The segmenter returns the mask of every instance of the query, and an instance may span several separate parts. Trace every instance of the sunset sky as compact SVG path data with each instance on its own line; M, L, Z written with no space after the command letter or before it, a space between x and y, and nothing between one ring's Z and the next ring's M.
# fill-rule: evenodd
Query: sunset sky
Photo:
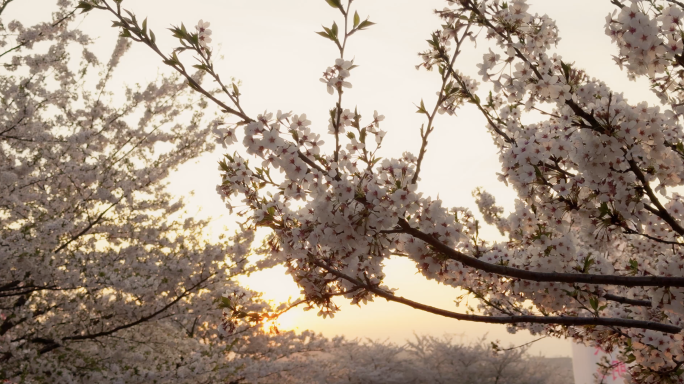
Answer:
M169 52L175 42L166 29L171 24L195 25L199 19L211 22L217 69L223 78L234 77L242 82L241 90L244 110L252 117L266 110L305 113L328 144L333 141L326 137L328 112L336 100L318 80L321 74L339 55L333 44L314 33L336 21L341 24L341 15L321 0L203 0L199 1L161 0L125 0L122 5L141 18L148 17L148 24L155 32L162 48ZM427 48L426 40L440 22L431 10L446 6L445 0L357 0L353 3L363 20L367 15L376 25L351 37L345 56L359 66L351 72L352 88L344 93L344 107L352 109L356 106L363 117L371 117L375 109L386 117L381 126L387 132L381 156L396 157L406 150L417 153L419 146L419 128L425 121L413 105L424 99L426 105L433 105L439 85L439 74L414 69L420 61L416 53ZM495 178L499 168L497 152L479 114L473 108L465 107L455 117L439 116L430 143L419 188L424 194L441 198L446 206L466 206L477 212L471 193L476 187L485 187L507 211L513 207L514 193ZM358 309L339 300L342 310L334 319L321 320L314 311L293 310L280 320L281 328L313 329L328 336L341 335L401 342L416 333L439 336L449 334L464 342L474 341L485 335L491 340L500 339L504 345L525 343L536 338L525 332L509 335L503 326L461 322L426 313L382 300ZM605 17L616 8L607 0L530 0L532 13L547 14L557 21L562 39L556 51L567 61L587 70L589 75L604 80L616 91L625 93L631 102L656 101L645 82L630 82L610 58L617 51L604 32ZM172 176L171 190L179 196L195 195L187 198L192 214L216 217L215 234L236 226L215 191L215 185L220 181L216 163L224 152L221 148L182 168ZM399 289L397 294L417 301L451 310L455 309L453 301L459 292L425 280L409 261L398 259L387 262L387 285ZM161 67L160 59L144 46L135 45L120 69L118 81L136 82L154 79ZM298 296L298 288L280 267L251 276L245 283L274 301ZM99 38L95 50L105 62L113 47L117 31L109 27L111 16L93 11L80 25L86 33ZM25 24L49 18L50 0L17 0L8 6L5 20L16 19L26 20ZM488 47L482 39L476 47L467 43L456 65L464 72L478 79L476 65ZM530 353L550 356L570 356L570 344L567 340L547 339L535 343ZM487 229L484 238L499 239L498 231Z

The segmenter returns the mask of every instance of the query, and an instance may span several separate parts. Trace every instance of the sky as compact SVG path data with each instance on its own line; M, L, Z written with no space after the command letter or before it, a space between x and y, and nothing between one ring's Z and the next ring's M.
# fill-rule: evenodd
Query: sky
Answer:
M166 28L171 24L194 26L200 18L211 23L216 69L223 79L233 77L242 82L241 89L244 110L252 117L266 110L273 112L279 110L306 113L314 129L326 138L328 112L336 100L319 80L321 74L339 55L331 42L315 34L334 20L341 24L340 14L321 0L197 0L192 2L176 0L124 0L122 6L142 18L146 17L163 50L168 53L175 45ZM398 157L405 151L417 153L420 144L419 128L425 121L414 106L424 99L426 105L433 105L440 82L438 73L414 69L420 61L417 53L426 49L431 32L439 27L439 20L432 11L446 6L445 0L356 0L354 6L364 20L367 15L376 25L351 37L344 56L360 66L352 71L350 79L353 87L344 94L344 108L357 108L362 116L371 117L375 109L386 117L380 128L387 131L381 157ZM477 186L488 190L508 212L513 208L514 192L498 181L495 173L500 171L497 151L479 113L467 105L454 116L441 116L437 118L422 171L419 192L443 199L445 206L465 206L477 212L471 193ZM314 311L293 310L280 319L281 329L310 329L331 337L337 335L402 342L416 334L445 335L466 343L485 337L489 340L501 340L502 345L527 343L537 338L526 332L509 335L503 326L457 321L418 311L400 304L378 300L360 308L338 301L343 310L332 319L319 319ZM605 17L616 8L607 0L530 0L531 13L547 14L557 21L562 39L554 51L595 77L603 80L615 91L625 93L631 102L656 101L644 81L630 82L610 58L617 50L604 33ZM214 189L220 178L216 163L225 151L220 148L184 166L172 175L170 188L177 196L185 196L192 214L216 219L211 232L231 231L237 227ZM386 283L404 297L454 311L454 300L460 292L425 280L408 260L394 259L386 263ZM119 80L131 83L153 80L159 71L165 71L158 57L145 47L135 44L119 70ZM243 282L269 299L279 301L298 296L299 290L281 267L255 274ZM113 47L117 31L109 27L111 18L108 14L94 12L80 21L82 30L97 39L96 52L105 59ZM28 23L49 18L50 0L16 0L7 8L5 20L16 18ZM481 39L476 46L466 43L456 65L461 71L478 79L476 65L487 50L488 44ZM547 338L533 344L529 353L549 356L570 356L570 341ZM501 239L494 229L486 229L483 236L493 240Z

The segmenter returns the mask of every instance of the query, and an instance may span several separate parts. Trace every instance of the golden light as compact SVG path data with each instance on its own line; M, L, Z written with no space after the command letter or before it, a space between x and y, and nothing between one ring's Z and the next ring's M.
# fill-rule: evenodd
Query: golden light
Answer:
M285 331L291 331L300 330L297 325L298 321L301 316L301 311L292 310L282 314L276 319L264 322L262 325L263 332L275 333Z

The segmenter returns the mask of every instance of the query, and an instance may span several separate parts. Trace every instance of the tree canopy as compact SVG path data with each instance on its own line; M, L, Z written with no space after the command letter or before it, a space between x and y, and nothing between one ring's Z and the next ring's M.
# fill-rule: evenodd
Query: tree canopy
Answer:
M167 176L181 164L215 147L212 132L219 124L207 103L195 98L180 76L162 76L148 84L124 86L110 81L131 42L124 38L119 39L109 60L104 62L91 52L93 40L75 25L76 4L61 2L51 21L25 27L20 20L2 21L0 91L0 266L0 381L15 383L211 383L258 378L283 369L282 358L302 351L319 350L325 340L310 332L272 332L262 327L262 321L288 307L273 308L257 294L240 286L235 279L257 268L246 258L254 234L247 231L213 244L207 240L208 220L195 220L184 211L184 203L166 191ZM225 306L245 315L222 325ZM11 6L10 0L4 0L0 12ZM200 84L202 72L192 76Z
M538 14L523 0L447 0L444 9L436 11L440 20L417 67L435 71L440 83L436 104L417 103L417 111L426 121L417 131L418 151L383 159L384 117L369 106L354 108L345 104L344 94L351 91L354 68L363 58L350 59L351 41L375 23L362 16L364 3L351 0L326 0L327 5L339 11L338 19L317 32L339 51L321 78L327 92L336 98L329 111L328 132L317 130L304 112L251 114L243 109L238 85L224 80L215 70L210 23L201 19L194 28L171 27L177 48L165 53L158 46L154 32L119 1L83 0L78 5L83 11L100 10L110 14L123 37L148 46L198 94L220 108L226 120L213 125L223 144L240 148L222 160L220 191L230 208L239 205L248 218L246 234L262 226L272 231L264 245L255 251L272 264L282 263L303 292L302 302L325 317L339 310L334 300L340 296L357 305L378 297L458 320L507 324L511 332L526 329L536 334L566 337L619 352L620 359L629 364L633 383L683 382L684 272L684 202L678 191L684 180L684 143L680 117L684 113L682 19L684 4L673 0L611 1L616 10L605 19L605 31L615 45L615 64L632 78L645 77L660 101L654 105L628 99L553 50L562 36L552 18ZM475 108L487 121L485 127L499 151L501 167L499 179L514 189L518 197L513 211L505 213L491 194L481 188L473 192L484 223L466 208L443 206L441 199L420 192L421 171L426 156L441 156L448 166L449 154L428 154L428 143L437 114L453 114L460 108ZM411 259L425 278L465 290L480 300L480 305L465 313L426 305L418 298L401 297L385 284L384 262L392 256ZM458 60L474 40L491 48L477 65L479 80L459 70L472 64ZM245 317L255 316L227 295L224 302L227 312L221 326L232 332ZM491 224L507 239L503 241L483 239L480 228ZM209 81L203 83L189 68L193 67ZM528 123L530 114L541 116L536 122Z

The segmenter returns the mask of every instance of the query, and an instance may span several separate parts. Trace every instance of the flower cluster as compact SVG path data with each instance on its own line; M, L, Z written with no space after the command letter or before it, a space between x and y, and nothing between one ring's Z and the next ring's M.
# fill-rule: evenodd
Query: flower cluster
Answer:
M259 379L292 367L277 360L314 349L318 350L328 342L313 333L265 332L257 321L274 310L258 293L242 289L234 278L258 268L247 259L254 233L247 231L211 244L206 237L210 222L186 216L184 204L167 191L168 174L180 165L214 148L209 134L220 130L221 120L212 119L206 107L177 76L163 76L148 84L122 87L112 84L112 77L131 43L124 38L118 40L108 61L102 64L90 50L90 38L76 28L70 2L62 0L52 22L24 28L18 21L7 23L15 34L0 36L0 47L8 47L0 83L0 239L0 383L208 383ZM220 309L215 300L222 291L241 298ZM228 317L235 333L222 333L217 325ZM101 73L91 84L77 73ZM200 23L200 36L208 37L207 23ZM223 132L226 143L232 138ZM82 56L66 52L83 52Z
M680 20L681 10L675 2L635 1L621 10L607 19L607 31L619 47L618 64L626 65L631 76L649 76L661 98L661 104L634 103L552 51L561 39L555 22L547 15L532 14L526 0L457 0L438 13L443 23L429 41L418 68L438 69L443 81L433 113L421 103L419 110L429 121L419 134L423 142L417 157L407 151L398 159L381 158L378 153L384 132L379 129L380 115L370 119L343 106L343 92L353 63L342 59L348 36L363 27L357 13L349 32L349 10L328 1L344 16L345 28L334 26L319 34L337 44L341 57L321 77L331 95L338 91L338 102L330 111L328 131L335 147L326 154L304 114L264 113L253 119L242 112L236 92L225 91L234 106L219 105L240 120L246 153L261 163L254 167L245 155L229 155L221 164L222 182L218 189L229 203L238 197L251 215L251 226L273 229L264 249L271 263L281 262L301 288L309 308L318 307L320 316L332 316L338 309L332 298L341 295L357 305L378 296L407 304L384 285L384 261L395 254L412 259L423 276L467 291L481 301L477 308L468 307L468 318L487 322L492 315L508 323L512 333L520 329L555 336L564 336L620 353L620 359L632 363L630 370L634 383L682 382L684 310L684 224L684 200L672 190L684 183L684 134L679 119L684 112ZM499 152L501 167L499 179L512 187L518 195L514 210L507 214L485 190L474 193L486 223L496 226L508 241L490 242L481 238L480 223L468 209L448 207L419 191L420 172L435 112L452 114L465 103L473 104L484 117ZM490 48L476 67L491 91L486 97L477 96L478 84L455 68L463 41L487 38ZM545 118L528 124L523 117L532 110ZM220 83L211 66L202 67Z
M296 358L296 368L264 379L263 383L284 384L315 383L322 382L339 384L346 383L412 383L421 384L444 382L455 384L496 382L497 379L504 378L508 384L536 383L541 384L569 384L573 381L570 369L558 372L557 367L547 364L543 358L530 358L526 348L520 348L498 351L495 343L488 343L483 339L468 345L457 344L449 337L416 336L414 340L408 340L403 346L394 343L368 340L363 341L338 338L327 344L324 352Z
M669 188L681 185L684 175L681 152L682 130L675 111L644 103L630 104L625 98L548 51L558 40L556 26L548 17L528 14L525 7L506 6L498 1L483 2L477 7L466 0L456 10L475 12L498 48L489 51L478 66L483 80L493 84L495 92L481 102L473 97L471 101L480 106L496 143L501 147L502 180L515 188L519 197L515 211L505 217L489 195L478 192L478 204L486 220L508 235L509 242L480 248L487 262L536 271L668 276L684 276L682 253L677 245L681 238L679 195L666 193ZM683 324L684 316L680 303L684 296L682 289L627 288L555 283L538 283L512 280L470 290L488 301L479 308L490 314L521 313L518 298L530 299L540 313L570 316L599 316L636 319L660 319L672 324ZM657 19L651 19L641 10L644 3L633 2L632 6L622 8L617 21L609 17L609 28L632 75L647 75L667 71L678 52L673 40L671 53L666 52L658 36L665 29L676 30L681 9L664 9ZM606 330L576 330L570 333L573 337L607 346L620 346L624 358L637 362L632 377L641 382L658 382L672 373L670 369L682 360L681 336L629 330L617 335ZM521 114L530 109L542 110L550 118L539 123L522 124ZM631 304L626 306L605 297L629 297L650 305ZM655 337L659 340L642 350L625 346ZM535 332L557 332L547 327L531 326ZM562 298L570 296L572 304ZM556 108L543 110L549 104Z
M477 310L486 315L510 315L625 318L684 326L683 292L682 288L641 288L553 282L535 282L501 277L467 267L436 250L435 246L397 228L399 223L430 236L436 242L477 260L525 271L607 275L658 276L684 276L683 257L678 245L684 231L678 223L684 218L679 195L671 195L665 203L658 198L684 181L681 144L684 135L674 112L643 103L633 104L598 80L590 78L549 50L559 42L558 28L550 17L530 14L524 0L511 3L459 1L454 8L438 12L447 24L429 42L431 49L423 54L422 68L438 67L450 79L442 91L438 111L451 114L466 101L477 105L486 118L495 143L501 148L501 178L519 193L515 211L506 216L491 195L479 190L475 195L486 222L495 225L510 241L494 244L479 238L479 222L464 208L449 208L417 191L419 159L406 152L400 159L374 161L366 156L368 141L346 131L346 127L360 127L361 115L339 108L331 113L329 133L338 137L348 132L348 145L340 145L332 155L310 152L296 140L284 141L279 128L287 123L267 113L246 125L244 142L249 152L265 159L261 168L249 170L244 160L235 158L225 163L224 192L239 192L254 211L253 223L273 228L272 257L284 262L310 302L319 306L324 317L338 310L330 298L339 293L357 304L373 298L367 286L391 292L384 284L383 259L398 253L413 259L424 277L465 289L482 300ZM561 328L556 326L518 323L509 329L527 329L535 333L559 334L621 350L624 358L637 363L632 373L637 380L662 380L684 356L681 336L629 328L616 333L609 328ZM472 14L494 44L478 66L483 80L493 84L493 92L483 100L476 95L478 85L453 67L447 54L453 51L447 43L464 30L462 15ZM322 78L331 91L341 90L348 68L341 61ZM536 124L522 124L522 114L533 109L541 110L550 118ZM274 182L268 169L284 172L284 182ZM675 12L667 11L661 19L676 22ZM630 343L644 343L646 350L629 347Z
M340 93L342 93L342 88L352 88L352 84L345 80L350 76L350 70L353 69L353 62L340 58L335 60L335 65L327 68L320 80L322 82L326 84L328 93L332 95L336 89Z
M673 62L676 66L681 66L684 47L682 40L682 17L684 17L684 11L678 4L665 4L661 6L650 6L645 2L632 1L630 6L625 6L621 9L606 17L606 32L619 49L619 54L614 58L620 67L625 66L631 78L643 75L648 76L654 85L653 90L664 104L671 104L675 113L680 114L684 113L684 109L679 105L682 98L681 88L677 85L682 83L681 73L671 70Z
M211 37L212 32L209 28L211 22L205 22L201 19L196 26L197 33L199 44L202 48L206 49L208 44L212 41Z

